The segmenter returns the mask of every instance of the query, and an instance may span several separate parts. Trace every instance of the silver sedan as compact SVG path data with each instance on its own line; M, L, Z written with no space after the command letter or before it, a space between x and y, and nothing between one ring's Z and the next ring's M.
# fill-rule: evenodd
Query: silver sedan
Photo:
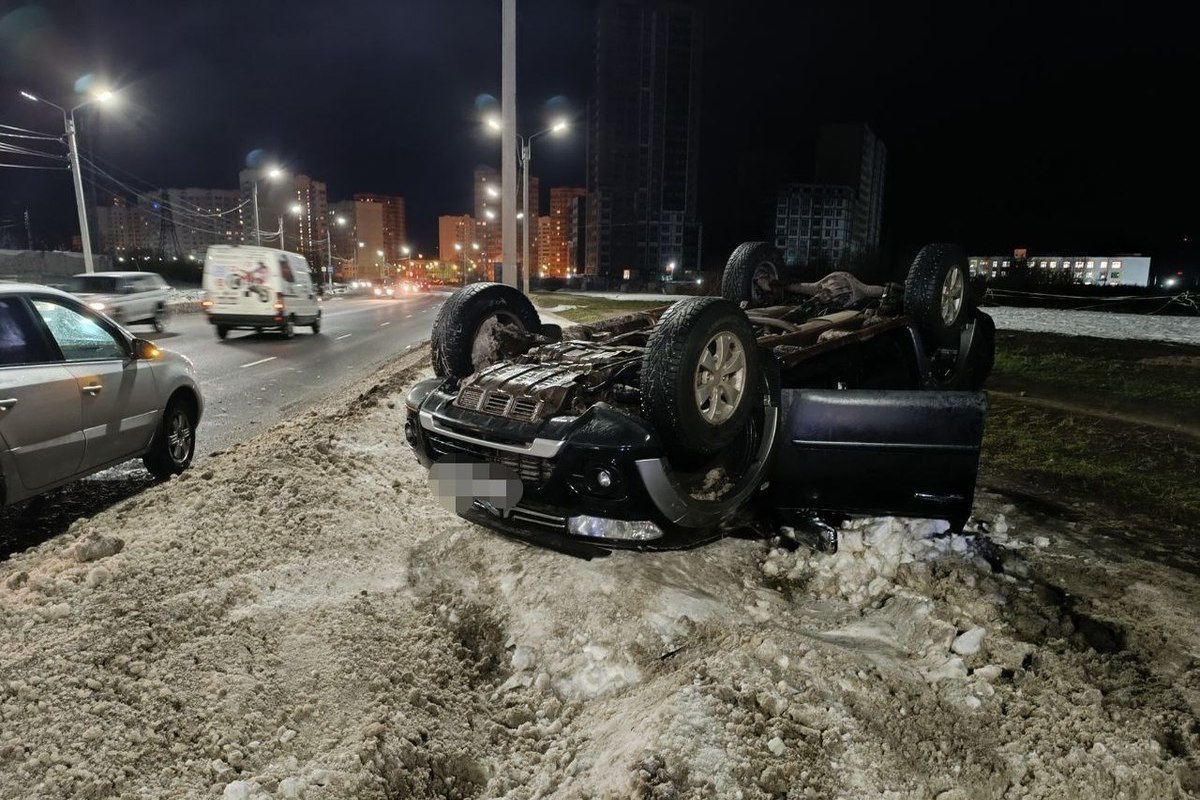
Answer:
M11 504L131 459L141 458L149 472L162 479L182 472L190 465L203 404L194 367L186 357L160 349L153 343L136 337L70 295L44 286L0 283L0 506Z

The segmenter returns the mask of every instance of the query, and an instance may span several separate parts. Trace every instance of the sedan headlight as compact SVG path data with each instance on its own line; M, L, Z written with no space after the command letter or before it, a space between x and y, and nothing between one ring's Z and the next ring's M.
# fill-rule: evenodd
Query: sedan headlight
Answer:
M92 302L87 305L93 310L98 311L105 311L106 305L102 302Z

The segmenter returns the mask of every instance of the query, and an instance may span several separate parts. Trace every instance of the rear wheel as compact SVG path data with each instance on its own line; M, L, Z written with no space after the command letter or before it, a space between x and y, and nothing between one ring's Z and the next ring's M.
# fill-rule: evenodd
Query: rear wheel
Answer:
M215 326L217 337L221 340L226 340L229 330L228 326L220 325Z
M904 297L904 310L917 324L930 340L930 345L957 346L962 326L970 316L968 289L968 261L963 249L951 244L929 244L921 249L910 268L905 282Z
M641 368L643 414L660 434L669 455L688 457L710 455L730 445L741 433L753 408L762 404L761 371L753 330L743 311L724 298L698 297L677 301L661 318L649 337Z
M518 335L535 333L540 330L540 320L536 310L528 298L514 288L503 284L477 283L458 290L441 306L432 329L432 365L437 376L460 379L488 366L523 352Z
M288 339L292 339L295 334L293 320L289 316L284 322L280 328L280 331L283 338Z
M747 242L738 246L730 256L722 274L721 293L723 297L736 305L753 308L771 305L772 292L761 285L780 279L784 269L784 264L781 252L768 242Z
M188 402L175 398L168 406L149 450L143 458L144 465L156 478L163 479L181 473L187 469L193 459L195 443L195 421Z

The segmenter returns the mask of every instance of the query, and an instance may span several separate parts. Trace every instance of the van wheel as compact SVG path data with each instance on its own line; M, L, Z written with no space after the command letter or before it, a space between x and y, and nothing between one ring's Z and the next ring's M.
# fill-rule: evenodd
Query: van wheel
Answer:
M292 319L288 318L283 324L280 329L283 338L288 339L292 339L294 336L294 325Z
M216 325L216 332L218 339L222 340L226 339L229 331L229 327L222 325Z
M175 398L168 406L149 450L143 458L143 462L149 472L161 481L181 473L187 469L193 459L195 444L195 423L187 403Z
M321 328L321 324L319 319L312 323L311 328L313 334L316 335L320 333Z

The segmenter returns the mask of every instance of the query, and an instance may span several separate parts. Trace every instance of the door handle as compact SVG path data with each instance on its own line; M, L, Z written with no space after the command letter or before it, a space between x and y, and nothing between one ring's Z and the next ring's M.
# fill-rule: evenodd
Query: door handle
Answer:
M0 400L0 412L9 410L15 406L18 402L18 398L9 398L7 399Z
M95 396L102 390L103 386L99 384L90 384L82 388L82 392L86 393L90 395Z

